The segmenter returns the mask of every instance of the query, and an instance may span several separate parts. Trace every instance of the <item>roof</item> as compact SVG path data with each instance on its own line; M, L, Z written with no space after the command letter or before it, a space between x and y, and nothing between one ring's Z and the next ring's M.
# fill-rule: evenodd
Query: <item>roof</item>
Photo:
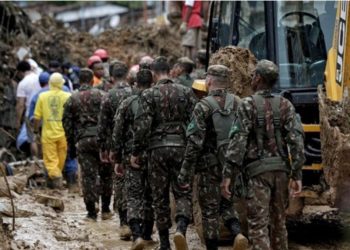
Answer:
M99 18L102 17L116 15L128 12L128 8L120 6L109 4L104 4L106 5L94 6L87 6L80 9L74 10L66 11L59 13L55 16L55 19L64 22L72 22L83 19Z

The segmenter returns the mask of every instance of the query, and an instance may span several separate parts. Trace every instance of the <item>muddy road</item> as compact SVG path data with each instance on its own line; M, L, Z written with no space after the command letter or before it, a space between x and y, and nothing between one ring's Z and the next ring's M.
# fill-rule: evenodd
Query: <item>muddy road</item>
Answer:
M34 190L18 196L15 200L18 215L22 217L16 218L16 229L12 236L11 245L11 249L111 249L122 250L130 248L132 242L120 240L118 231L119 223L117 216L113 216L112 220L102 221L99 217L97 222L86 222L84 205L82 197L78 194L69 194L65 191L58 192L56 191ZM313 225L293 227L290 233L290 249L295 250L309 250L313 249L328 250L341 250L350 249L350 236L349 229L337 227L324 223L324 225L311 226ZM64 201L64 212L57 212L50 207L40 204L35 201L35 195L41 193L52 195L58 197ZM190 227L187 235L191 250L196 250L206 249L201 244L194 227ZM0 198L0 212L10 207L10 201L6 198ZM4 222L10 225L12 220L10 217L3 217ZM222 246L219 250L224 250L233 249L228 246ZM156 245L146 247L146 249L154 249ZM153 234L153 239L158 240L157 234ZM176 228L172 228L171 233L172 237Z

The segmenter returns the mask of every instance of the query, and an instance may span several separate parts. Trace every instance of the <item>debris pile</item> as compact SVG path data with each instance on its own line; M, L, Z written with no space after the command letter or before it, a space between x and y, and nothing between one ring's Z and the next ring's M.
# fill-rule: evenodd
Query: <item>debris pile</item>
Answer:
M349 161L350 153L350 130L349 126L350 102L348 97L345 97L343 101L338 103L328 100L320 87L318 92L319 100L320 119L321 131L322 158L326 182L329 185L332 192L331 197L332 204L334 204L342 209L349 211L350 209L350 203L346 198L350 193L350 182L349 178L350 174L350 165Z
M230 69L230 76L231 86L228 88L234 93L241 97L245 97L252 94L251 86L251 82L254 70L257 63L257 60L250 50L243 48L232 46L228 46L219 49L210 59L209 65L220 64L224 65Z
M54 59L62 62L68 60L80 66L85 66L87 58L99 47L107 49L111 57L124 61L129 64L134 63L135 51L143 52L152 56L159 55L163 55L175 59L181 56L180 35L165 26L148 25L142 25L130 27L123 27L106 31L96 37L86 32L74 32L64 27L62 23L56 21L48 16L43 16L40 20L33 24L31 24L26 14L19 8L10 3L0 3L0 13L3 8L6 12L12 13L11 17L17 25L20 32L7 32L9 38L0 47L0 53L2 48L8 51L14 48L4 59L6 66L13 69L17 62L15 57L15 53L19 47L29 47L33 58L41 65L46 65L49 61ZM0 71L0 80L2 77L2 71Z

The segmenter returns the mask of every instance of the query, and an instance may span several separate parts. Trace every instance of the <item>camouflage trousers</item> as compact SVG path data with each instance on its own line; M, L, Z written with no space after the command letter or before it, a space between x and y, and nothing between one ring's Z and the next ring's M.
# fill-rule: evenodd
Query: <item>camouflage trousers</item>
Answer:
M77 144L77 149L78 161L81 167L81 173L84 203L92 202L99 203L99 196L105 197L109 202L112 194L112 187L113 183L112 176L112 168L110 164L105 164L100 161L98 148L96 140L94 137L90 137L79 140Z
M113 170L113 177L114 183L113 187L114 191L114 197L113 208L115 212L123 210L127 210L127 201L126 197L127 189L125 179L125 175L123 176L116 176L116 175Z
M175 221L180 216L191 219L192 213L192 187L188 189L182 189L179 185L177 180L182 164L185 149L178 147L164 147L158 148L152 150L149 155L149 163L148 172L149 180L152 191L153 203L155 214L156 223L158 230L163 230L171 227L170 208L170 203L169 192L171 187L176 203L176 210Z
M126 184L127 190L126 195L127 199L127 206L128 222L133 219L147 221L153 221L154 217L153 214L151 190L148 179L147 173L147 169L144 165L140 169L136 169L128 165L126 171Z
M199 178L198 182L199 202L201 209L202 213L203 235L205 239L218 239L220 234L220 216L225 221L238 217L236 212L234 208L232 199L229 200L221 196L221 190L220 186L222 178L222 168L218 165L212 166L205 170L198 173Z
M248 192L249 196L247 200L248 234L254 250L288 250L288 245L287 232L285 224L285 212L288 201L288 178L287 173L280 171L274 171L261 174L249 180L248 187Z

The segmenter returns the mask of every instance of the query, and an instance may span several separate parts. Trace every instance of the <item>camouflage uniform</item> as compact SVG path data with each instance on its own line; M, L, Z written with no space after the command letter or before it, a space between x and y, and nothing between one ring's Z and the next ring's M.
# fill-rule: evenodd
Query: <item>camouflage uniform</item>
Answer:
M99 152L97 142L97 124L100 105L104 92L87 85L82 85L78 92L73 93L64 106L63 125L70 148L77 148L78 160L81 166L83 190L84 201L88 211L92 216L95 210L95 203L98 203L100 194L102 199L102 212L109 212L109 208L112 192L112 166L101 163L99 157ZM100 176L100 180L97 180L98 176Z
M205 97L197 103L192 114L192 119L187 131L187 145L184 162L179 177L179 182L183 184L190 183L195 173L199 174L198 190L199 188L199 202L201 207L202 213L203 231L205 239L219 239L219 216L221 215L224 221L228 223L234 220L238 223L237 215L233 207L233 202L221 196L220 184L222 179L222 165L218 156L217 141L217 136L214 121L212 117L215 111ZM210 90L208 96L214 97L220 107L224 110L227 94L227 90L223 89ZM214 65L209 68L208 74L212 74L227 77L228 68L220 65ZM236 110L241 100L235 96L232 109Z
M130 166L130 159L134 128L134 118L138 108L139 96L141 95L141 91L135 92L134 95L130 96L121 103L114 117L114 127L112 137L112 146L111 151L115 152L115 159L116 163L123 163L126 172L125 176L126 188L126 193L128 221L131 228L132 228L133 221L139 224L143 224L144 233L148 225L149 227L148 234L142 236L149 239L153 229L153 215L151 189L147 177L147 154L144 152L141 162L141 169L136 169ZM136 238L140 236L141 235L137 235Z
M270 90L256 91L257 98L253 96L243 99L237 113L237 117L231 128L231 140L227 151L226 162L223 173L225 178L231 178L235 167L241 170L247 186L247 197L249 237L255 250L288 250L287 232L285 225L285 211L288 200L288 185L289 177L295 180L301 180L301 168L305 160L304 154L303 135L302 125L295 112L293 105L285 98L272 96ZM266 60L262 60L258 63L256 72L264 75L266 80L275 79L278 75L277 66ZM280 98L278 109L280 114L277 118L280 124L276 124L272 101ZM278 164L272 164L270 159L283 159L284 162ZM256 101L259 96L263 101L262 105L257 105ZM258 137L258 129L262 129L264 137ZM263 108L262 118L258 113L259 106ZM291 158L291 163L284 163L288 162L288 147ZM280 145L277 133L281 132ZM259 125L263 119L263 126ZM256 163L255 168L251 166ZM268 228L270 222L270 233Z
M114 127L112 137L113 147L110 149L116 153L116 163L123 163L126 168L127 198L128 216L128 220L135 219L153 220L152 202L150 189L146 174L147 172L147 166L142 165L141 169L135 169L130 166L130 158L133 135L133 126L136 110L133 110L133 106L139 101L139 95L134 95L129 97L122 102L115 115L114 122ZM147 163L147 157L143 153L142 163Z
M94 87L101 90L102 90L106 92L107 92L113 88L113 85L105 79L102 79L102 82L98 85Z
M180 188L177 179L180 170L185 148L185 133L184 128L189 122L191 113L196 102L196 98L190 89L174 83L169 79L162 79L153 87L144 91L141 96L140 101L139 113L135 118L135 128L134 141L132 149L132 155L137 156L148 147L149 149L149 163L148 167L149 179L152 190L153 202L156 218L156 222L158 230L168 230L171 226L169 199L169 189L171 185L176 202L176 220L180 217L191 218L192 211L191 200L192 189L185 190Z
M174 82L181 85L191 88L193 83L193 80L190 75L186 74L183 74L174 79Z
M192 74L191 72L190 76L193 80L194 79L205 79L206 77L206 72L204 68L200 68L196 69Z
M119 105L124 99L132 95L132 90L130 86L126 83L120 83L116 86L115 86L104 96L101 104L99 117L98 122L98 144L101 151L109 151L111 146L111 140L113 125L113 119L117 109ZM126 190L124 183L126 178L122 177L118 177L114 175L114 205L113 203L114 210L122 211L126 211L127 207L126 202L126 197L122 194L125 194ZM127 222L123 221L122 224Z
M198 190L199 188L199 201L202 211L204 235L206 239L219 239L219 216L221 211L224 222L236 217L232 202L220 196L220 185L222 178L222 167L216 156L216 137L212 118L211 117L213 110L204 101L200 101L195 107L192 116L192 120L187 131L187 146L183 166L178 180L182 183L190 183L194 175L197 166L197 173L199 176ZM227 91L222 89L209 92L208 96L214 96L219 102L223 106L225 102Z

